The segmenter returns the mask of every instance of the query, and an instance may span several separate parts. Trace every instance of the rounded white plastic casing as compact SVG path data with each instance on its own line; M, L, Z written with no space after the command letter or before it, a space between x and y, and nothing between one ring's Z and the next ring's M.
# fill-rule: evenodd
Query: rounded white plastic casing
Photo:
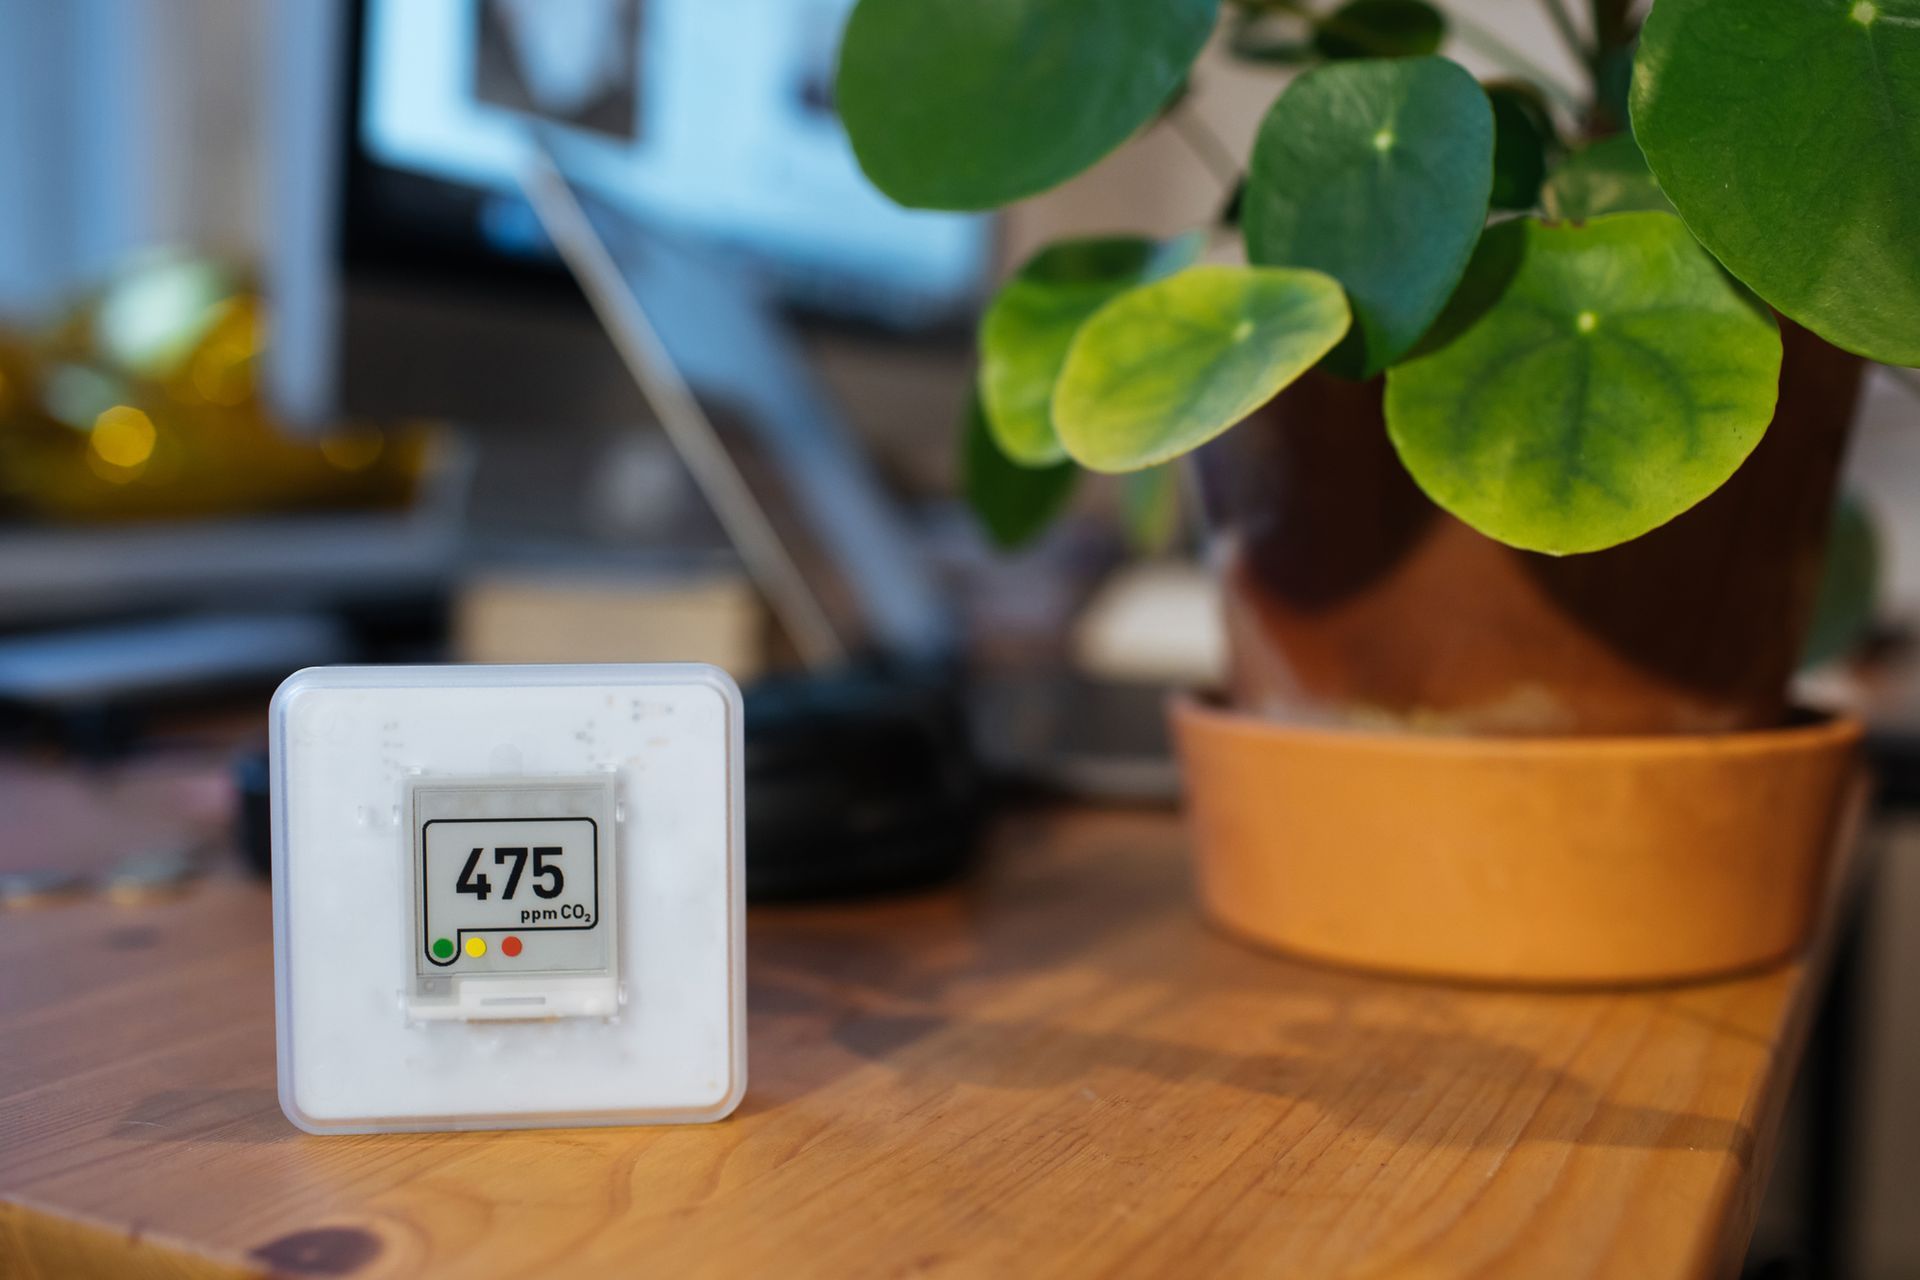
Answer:
M720 669L697 664L310 668L283 682L270 708L279 1098L293 1124L314 1133L711 1121L731 1113L745 1089L741 700L737 687ZM611 875L615 1010L610 1016L446 1016L416 1002L416 843L409 794L434 780L519 787L586 777L612 781ZM604 1009L598 995L578 1008Z

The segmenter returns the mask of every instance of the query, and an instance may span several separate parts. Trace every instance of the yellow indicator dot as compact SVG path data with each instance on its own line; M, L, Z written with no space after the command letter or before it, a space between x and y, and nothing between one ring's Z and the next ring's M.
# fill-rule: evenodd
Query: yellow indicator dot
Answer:
M1384 128L1376 132L1372 139L1372 144L1377 151L1386 152L1394 146L1396 137L1392 130Z
M486 941L482 937L474 936L466 939L464 945L465 952L469 957L478 958L484 956L488 949Z
M1878 15L1878 7L1869 0L1857 0L1850 10L1850 16L1853 21L1864 27L1869 26L1875 21Z
M1576 329L1583 334L1588 334L1593 332L1597 326L1598 318L1594 312L1589 310L1583 310L1576 316Z

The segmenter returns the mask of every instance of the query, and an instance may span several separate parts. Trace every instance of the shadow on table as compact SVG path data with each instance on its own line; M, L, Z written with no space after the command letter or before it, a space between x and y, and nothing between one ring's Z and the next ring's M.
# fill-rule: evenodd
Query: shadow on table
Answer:
M884 1014L850 1017L833 1028L833 1040L863 1060L886 1065L909 1081L1029 1091L1057 1091L1080 1087L1097 1097L1128 1094L1127 1076L1146 1077L1162 1086L1218 1083L1265 1098L1311 1106L1348 1130L1424 1145L1506 1149L1518 1141L1577 1142L1587 1145L1728 1152L1743 1161L1751 1156L1754 1136L1748 1126L1724 1119L1605 1100L1585 1082L1540 1062L1524 1049L1453 1029L1427 1030L1346 1024L1285 1023L1280 1038L1302 1045L1298 1052L1236 1053L1119 1032L1088 1032L1039 1023ZM1501 1098L1475 1103L1456 1095L1497 1085ZM1402 1105L1381 1105L1386 1088L1403 1094ZM1315 1039L1335 1041L1336 1052L1313 1052ZM1419 1083L1405 1088L1409 1064L1418 1064ZM1157 1095L1132 1100L1154 1106Z

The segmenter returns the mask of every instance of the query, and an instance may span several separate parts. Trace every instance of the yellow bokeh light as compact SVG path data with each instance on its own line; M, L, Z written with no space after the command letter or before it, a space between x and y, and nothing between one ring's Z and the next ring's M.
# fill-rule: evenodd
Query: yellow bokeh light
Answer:
M116 405L98 414L91 431L91 451L101 460L115 467L129 470L141 467L151 457L157 438L155 427L146 413L128 405Z
M243 401L251 391L251 372L252 346L249 342L220 339L208 344L194 359L191 370L191 378L194 388L204 400L224 406L233 406Z
M215 309L216 318L192 361L190 377L193 388L203 399L219 405L232 406L243 402L253 391L253 361L260 349L259 318L256 308L241 299L228 299Z

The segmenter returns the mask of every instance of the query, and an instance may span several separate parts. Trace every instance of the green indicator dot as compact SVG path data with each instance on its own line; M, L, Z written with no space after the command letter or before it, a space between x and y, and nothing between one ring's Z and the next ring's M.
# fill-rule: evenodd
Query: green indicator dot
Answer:
M447 959L452 957L455 950L454 944L449 938L439 938L432 945L432 954L439 959Z

